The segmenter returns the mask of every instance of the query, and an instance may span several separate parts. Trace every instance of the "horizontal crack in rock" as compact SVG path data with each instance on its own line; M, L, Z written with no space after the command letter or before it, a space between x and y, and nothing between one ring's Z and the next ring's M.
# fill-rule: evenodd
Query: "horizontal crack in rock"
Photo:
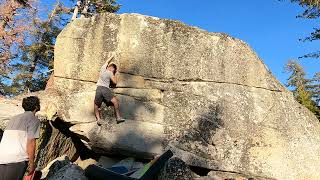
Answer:
M282 90L278 89L271 89L263 87L258 86L254 86L243 84L231 82L218 81L210 80L192 79L179 80L175 79L158 79L145 77L141 76L146 79L145 80L161 82L167 83L178 82L198 82L209 83L226 84L236 85L241 86L254 88L261 89L274 92L283 92ZM74 80L84 82L89 82L96 83L96 81L85 80L73 78L59 76L55 75L55 77L57 77L61 78ZM147 88L135 88L138 89L149 89ZM122 73L125 74L129 74L127 73ZM124 88L126 87L122 87L120 88ZM141 75L136 75L139 76ZM129 86L128 88L130 88Z
M85 80L73 78L65 77L54 75L54 77L56 77L60 78L73 80L77 81L86 82L96 83L96 81Z

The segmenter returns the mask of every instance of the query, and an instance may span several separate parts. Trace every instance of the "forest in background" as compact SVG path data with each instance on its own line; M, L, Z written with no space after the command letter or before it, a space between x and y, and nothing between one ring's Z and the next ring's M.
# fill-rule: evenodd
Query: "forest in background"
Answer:
M46 17L42 17L44 12L40 12L39 2L31 0L0 0L0 76L0 95L12 97L19 94L43 90L49 77L53 70L54 48L56 38L62 29L72 20L80 16L89 17L98 13L109 12L115 13L120 7L114 0L94 1L81 1L73 2L74 6L69 7L64 4L72 4L73 1L57 1L51 12L47 13Z
M34 0L0 0L0 95L8 97L13 97L20 94L43 90L49 77L53 71L54 49L55 41L57 36L64 27L71 21L80 16L89 17L99 13L109 12L114 13L118 11L121 6L114 0L80 0L76 1L62 0L57 0L51 12L47 12L44 18L38 1ZM298 62L302 60L290 60L284 70L291 75L286 84L292 91L297 101L309 109L320 119L320 72L314 74L312 78L306 78L306 72ZM300 14L296 18L318 19L320 15L320 0L291 0L292 3L299 3L305 10ZM311 27L313 30L308 37L301 38L300 41L315 41L320 39L320 27ZM311 58L319 60L320 56L320 51L301 55L300 59Z

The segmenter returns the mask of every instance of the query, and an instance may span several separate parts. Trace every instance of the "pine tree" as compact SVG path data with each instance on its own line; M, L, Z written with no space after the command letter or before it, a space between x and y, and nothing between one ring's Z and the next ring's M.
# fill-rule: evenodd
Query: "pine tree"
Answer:
M320 0L291 0L291 2L296 2L300 4L302 6L314 7L318 7L319 9L320 5Z
M117 1L115 0L78 0L75 6L72 18L73 21L77 16L79 12L82 15L80 16L88 17L94 15L98 13L102 13L107 12L113 13L117 12L120 8L121 6L115 2Z
M313 80L306 79L305 76L306 75L301 65L296 61L289 61L286 66L285 68L286 72L291 73L290 77L288 78L286 86L294 89L292 91L296 99L299 103L303 105L316 115L319 120L320 120L320 109L317 103L315 102L318 101L314 98L316 94L315 95L315 91L319 86L319 84L313 82L316 82Z
M16 88L14 88L14 84L10 84L11 80L11 75L15 73L12 64L19 60L19 58L22 49L26 42L29 26L30 28L30 19L33 10L30 5L25 1L4 0L0 0L0 81L0 88L1 86L0 94L4 95L12 93L16 93Z
M55 6L51 13L49 14L47 19L43 20L37 17L33 19L32 23L32 27L30 31L30 43L24 46L22 56L20 59L20 62L15 65L15 69L20 72L14 78L14 83L18 84L20 88L18 91L19 93L23 92L38 91L44 89L48 78L53 69L54 47L55 42L56 38L62 29L67 23L67 19L63 18L65 14L70 12L68 8L65 8L59 1Z
M73 8L65 6L58 0L54 8L47 19L41 19L39 13L36 3L32 3L26 0L0 0L0 95L13 96L22 93L37 91L45 88L46 82L50 75L53 69L53 65L54 47L56 38L65 25L69 22ZM120 7L115 0L82 0L80 5L80 14L87 17L91 16L98 13L109 12L116 12Z
M297 16L299 18L316 19L320 17L320 0L291 0L291 2L299 3L301 6L305 8L304 12ZM300 40L304 42L308 41L312 42L311 41L319 40L320 38L320 28L318 27L314 27L313 30L314 28L313 32L310 33L310 35L304 38L300 39ZM320 58L320 51L315 51L317 52L312 52L302 56L299 58Z
M314 99L318 107L320 106L320 72L319 72L315 74L311 80L312 83L311 84L307 86L307 89L311 92L312 98L313 99Z

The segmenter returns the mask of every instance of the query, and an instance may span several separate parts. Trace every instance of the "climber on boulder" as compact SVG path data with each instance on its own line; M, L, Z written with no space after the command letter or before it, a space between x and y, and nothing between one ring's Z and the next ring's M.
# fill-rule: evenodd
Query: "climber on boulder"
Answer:
M121 118L119 109L120 109L119 101L114 95L111 89L110 88L111 83L115 84L116 85L118 81L117 77L115 75L117 71L117 67L115 63L110 63L112 59L113 59L115 55L113 53L108 60L106 62L101 68L98 81L97 82L97 86L94 103L94 110L98 126L99 125L101 125L101 120L100 113L102 102L104 102L107 104L111 102L113 104L115 111L116 119L117 123L124 122L125 120Z

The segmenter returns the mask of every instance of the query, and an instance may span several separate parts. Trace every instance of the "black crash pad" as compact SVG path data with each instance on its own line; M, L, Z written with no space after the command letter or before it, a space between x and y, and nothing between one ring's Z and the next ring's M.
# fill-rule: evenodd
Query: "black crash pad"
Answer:
M119 174L110 170L102 168L102 167L95 165L89 165L85 170L85 175L91 180L104 180L108 179L123 180L136 180L136 178L134 178L121 174ZM139 179L140 180L147 180L154 179L158 172L163 168L165 164L173 155L172 151L168 150L158 158L154 160L150 167Z

